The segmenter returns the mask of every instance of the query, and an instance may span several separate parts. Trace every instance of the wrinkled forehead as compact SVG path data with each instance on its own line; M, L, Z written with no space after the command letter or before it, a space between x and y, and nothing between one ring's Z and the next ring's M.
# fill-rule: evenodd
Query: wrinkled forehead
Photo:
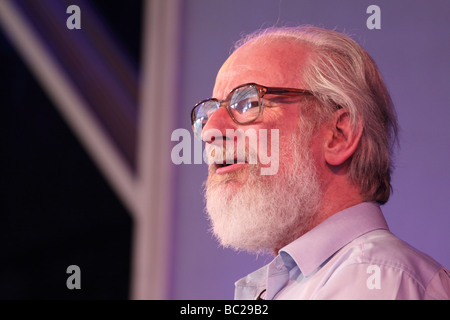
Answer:
M214 89L213 96L219 99L224 99L229 92L234 88L242 84L252 82L266 86L300 88L303 86L302 75L302 70L306 64L309 51L306 46L298 42L290 41L286 39L280 39L269 41L261 41L257 39L239 48L227 59L218 72Z

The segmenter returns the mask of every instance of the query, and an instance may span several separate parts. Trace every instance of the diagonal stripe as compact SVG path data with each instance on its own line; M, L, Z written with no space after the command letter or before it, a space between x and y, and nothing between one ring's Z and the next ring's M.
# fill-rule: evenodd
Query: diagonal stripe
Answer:
M125 58L121 56L119 47L115 45L94 14L88 3L83 0L76 1L82 9L82 30L67 30L66 21L69 15L65 12L67 7L63 1L57 0L18 0L14 2L28 19L47 51L69 77L75 87L86 102L87 107L96 120L111 137L111 141L123 155L131 169L135 170L136 158L137 90L137 71L133 70Z
M95 116L91 113L86 101L79 91L74 87L73 83L55 59L53 55L43 43L38 35L13 3L8 0L1 0L0 5L0 22L4 30L51 98L72 129L84 145L108 180L127 206L131 212L136 212L136 194L132 171L121 153L117 150L116 146L99 124Z

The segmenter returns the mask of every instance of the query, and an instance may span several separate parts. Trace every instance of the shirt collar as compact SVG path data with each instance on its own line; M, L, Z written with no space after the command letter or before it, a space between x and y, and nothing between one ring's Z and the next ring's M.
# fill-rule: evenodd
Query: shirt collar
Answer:
M387 224L379 207L379 205L373 202L364 202L341 211L333 215L317 226L296 240L286 246L280 250L280 255L288 254L295 262L305 276L309 276L321 265L336 252L351 241L368 232L378 229L384 229L389 230Z

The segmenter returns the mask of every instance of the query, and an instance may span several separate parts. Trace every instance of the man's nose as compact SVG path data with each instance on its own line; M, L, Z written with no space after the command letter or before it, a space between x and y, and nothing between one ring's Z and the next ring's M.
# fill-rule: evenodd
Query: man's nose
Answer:
M203 128L202 133L202 140L207 143L213 143L217 135L221 135L221 139L226 139L226 130L231 129L236 130L238 125L236 124L230 116L225 106L220 106L217 110L209 119L206 124Z

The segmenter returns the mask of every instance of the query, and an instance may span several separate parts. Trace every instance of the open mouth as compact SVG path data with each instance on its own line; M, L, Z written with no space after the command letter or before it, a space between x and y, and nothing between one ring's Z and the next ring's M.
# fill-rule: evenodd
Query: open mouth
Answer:
M231 172L237 170L241 168L247 164L245 160L241 160L236 158L232 160L230 159L226 159L221 163L215 163L216 171L217 174L223 174Z

